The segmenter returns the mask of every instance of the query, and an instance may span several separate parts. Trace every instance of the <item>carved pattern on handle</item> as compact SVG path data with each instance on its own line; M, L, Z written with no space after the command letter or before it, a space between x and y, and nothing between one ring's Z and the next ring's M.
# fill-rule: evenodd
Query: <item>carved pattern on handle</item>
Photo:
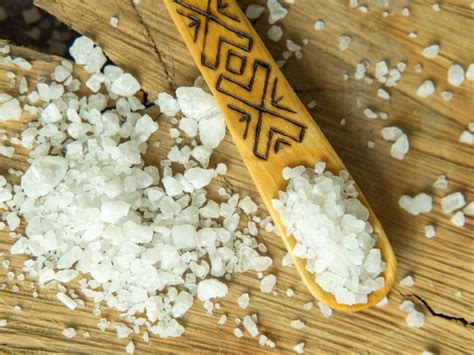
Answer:
M232 8L237 6L236 1L214 0L173 0L178 5L176 12L187 19L189 28L194 28L193 39L194 43L201 41L201 65L218 73L215 89L220 93L231 98L232 103L228 103L229 115L245 125L243 129L243 139L253 139L253 154L261 160L268 160L272 152L276 154L285 146L291 146L291 142L303 142L306 126L299 122L297 112L286 105L283 96L279 94L277 78L271 64L261 59L252 51L254 40L236 15L233 14Z

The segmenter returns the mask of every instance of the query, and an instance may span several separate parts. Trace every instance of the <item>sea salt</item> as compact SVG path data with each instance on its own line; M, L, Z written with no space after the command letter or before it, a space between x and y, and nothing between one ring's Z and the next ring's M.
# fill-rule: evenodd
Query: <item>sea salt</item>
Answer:
M452 224L458 227L460 227L464 226L465 222L465 217L462 211L458 211L452 216L450 220Z
M436 236L436 232L435 227L434 225L426 225L424 228L424 232L426 237L430 239L434 238Z
M275 275L266 275L260 282L260 291L267 294L271 293L276 283L276 279Z
M418 88L416 92L417 95L423 98L426 98L434 93L435 89L434 83L430 80L425 80Z
M379 79L382 77L383 77L389 73L389 70L386 62L384 61L380 61L376 63L375 72L375 76L378 80Z
M446 175L439 175L436 180L433 184L433 188L434 187L438 189L447 189L449 183L447 179Z
M328 306L320 302L318 302L318 306L322 315L327 318L332 316L332 309Z
M403 134L392 144L390 152L391 156L396 159L403 160L406 154L408 153L409 149L409 143L408 138L406 134Z
M436 58L438 56L440 49L439 45L438 44L434 44L427 47L422 51L422 55L427 58L432 59Z
M71 339L72 338L76 336L76 330L73 328L65 328L62 333L64 337Z
M460 192L456 192L441 198L441 200L440 200L443 213L447 214L457 210L465 206L466 202L465 201L464 195Z
M325 22L322 20L317 20L314 25L314 29L318 31L324 30L325 28Z
M440 94L444 101L450 101L453 97L454 96L452 92L445 90L440 93L442 94Z
M407 276L403 279L400 281L400 285L404 287L410 287L414 286L415 283L414 282L413 277L409 275L410 276Z
M263 6L256 4L249 4L246 10L246 16L250 19L255 19L259 18L265 9Z
M77 303L63 292L58 292L56 295L57 299L63 303L67 307L71 310L73 310L77 307Z
M466 72L466 79L470 81L474 81L474 63L471 63L468 68Z
M383 307L389 303L388 299L389 298L385 297L375 305L378 307Z
M250 302L250 298L248 293L243 293L238 299L238 304L240 308L245 309L247 308Z
M293 349L297 354L302 354L304 353L304 349L305 343L303 342L299 342L301 343L296 344Z
M343 35L339 37L339 50L343 51L347 49L352 40L351 36L347 35Z
M292 320L290 324L292 328L300 330L304 328L305 327L305 323L300 320L296 319L298 320Z
M284 171L284 175L289 182L286 192L279 192L280 199L271 201L278 212L288 232L296 238L297 243L293 251L294 255L306 260L306 269L315 275L315 280L325 291L334 294L338 303L346 304L365 303L367 295L383 286L384 280L379 275L385 269L385 264L382 260L380 250L375 247L375 236L371 235L373 230L368 222L369 212L359 201L352 181L346 180L320 168L321 164L317 163L314 170L300 166ZM345 237L337 240L336 235L327 232L331 230L337 230L342 232ZM340 254L342 250L351 256L342 260L333 256ZM346 283L346 279L357 280L353 283ZM299 196L305 196L305 200L300 200Z
M399 200L399 204L401 208L402 208L411 214L415 215L419 215L421 213L427 213L431 212L433 203L432 202L432 197L425 193L421 193L413 197L407 195L403 195Z
M269 10L270 14L268 18L268 22L269 24L273 24L278 21L282 19L287 15L288 11L288 10L283 7L279 2L278 0L267 0L267 6Z
M283 31L281 27L277 25L273 25L268 29L267 33L268 39L269 37L272 41L277 42L281 39L283 35Z
M451 85L456 86L460 86L463 82L465 78L465 74L464 70L462 66L458 64L454 64L449 68L448 73L448 81Z
M470 202L465 208L464 206L463 212L465 215L470 216L474 216L474 202Z
M259 333L259 331L255 321L253 320L251 316L247 315L243 318L242 324L247 332L253 337L256 337Z

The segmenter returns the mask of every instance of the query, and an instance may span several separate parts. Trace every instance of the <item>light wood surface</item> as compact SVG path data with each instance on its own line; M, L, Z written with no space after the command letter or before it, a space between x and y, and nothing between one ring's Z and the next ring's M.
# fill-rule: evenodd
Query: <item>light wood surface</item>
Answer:
M265 46L236 2L222 3L211 1L164 0L165 4L174 22L210 89L219 103L234 142L249 172L266 208L279 230L284 244L293 258L295 266L311 294L319 301L337 310L356 311L375 305L388 293L394 282L396 274L396 259L388 239L380 223L363 196L359 196L370 212L370 222L378 236L377 245L387 266L383 274L385 281L384 287L370 294L367 303L348 305L338 303L333 295L324 291L316 282L313 274L306 270L306 261L291 254L297 240L287 234L279 213L272 205L272 199L278 199L278 192L286 190L287 181L283 179L282 172L285 167L305 166L313 168L317 162L326 162L328 170L336 174L347 169L310 114L288 83Z
M221 312L208 316L198 302L185 317L186 335L178 340L152 338L148 345L133 335L139 353L185 352L190 353L271 353L269 349L259 347L255 339L248 337L237 339L232 335L233 317L258 312L260 330L276 342L280 352L288 354L297 342L306 341L307 353L420 353L427 349L439 354L471 353L473 346L473 219L468 217L464 228L454 227L440 210L439 199L445 193L430 187L439 174L447 174L450 184L447 192L462 191L470 202L473 198L473 148L456 141L471 119L474 106L472 82L465 82L459 89L446 84L447 69L453 61L466 65L473 59L471 31L473 14L468 1L442 1L442 12L433 12L430 1L411 3L411 17L401 17L400 10L404 3L386 19L381 17L382 8L371 8L368 14L349 9L345 1L308 1L298 0L281 23L285 30L285 36L299 42L304 38L310 38L301 60L291 59L282 71L304 104L314 99L318 102L311 113L364 192L390 239L398 260L398 280L409 274L414 276L416 284L414 288L402 288L397 282L389 295L390 305L351 314L337 312L326 320L317 309L305 312L303 304L313 299L292 268L283 268L280 263L285 251L280 239L267 234L261 235L275 261L273 271L278 277L276 289L280 296L260 295L255 274L240 274L231 285L229 297L222 301ZM137 75L151 100L158 91L192 83L198 72L162 2L143 0L135 8L130 1L104 1L42 0L37 3L80 32L96 38L111 59ZM28 282L8 282L6 290L0 290L0 318L8 318L8 327L0 329L0 349L7 352L34 351L100 353L121 353L129 340L118 340L112 329L102 333L96 326L99 319L91 314L91 307L71 312L55 300L54 292L40 290L38 299L32 299ZM367 85L359 81L341 79L345 70L353 73L355 65L364 57L372 63L369 73L373 74L373 63L388 58L393 65L402 59L408 63L408 69L397 87L391 90L392 98L388 103L376 98L377 84ZM228 135L216 153L216 159L228 161L229 173L224 183L243 194L251 194L263 206L233 143ZM380 128L392 124L402 127L410 136L411 150L402 163L389 156L390 144L380 139ZM422 191L434 194L435 207L432 213L416 217L409 215L397 206L401 194L415 194ZM402 299L411 299L426 316L426 326L418 331L405 325L404 314L397 309ZM284 42L274 43L266 39L268 11L254 25L275 58L281 58ZM424 78L431 78L437 85L436 94L426 101L417 97L414 92ZM35 64L31 77L48 72L54 64L50 57L29 53ZM370 121L363 118L362 111L367 104L390 113L390 121ZM421 49L435 41L441 44L441 55L433 61L421 57ZM25 155L20 153L13 161L0 157L1 174L11 167L26 168ZM251 304L246 311L239 309L235 301L245 290L251 294ZM354 40L345 52L338 51L338 36L348 33ZM423 228L428 222L437 225L437 235L432 241L424 237ZM60 334L68 325L79 329L79 336L70 341ZM319 18L324 19L329 30L315 33L312 23ZM0 252L5 252L14 241L3 233L0 238ZM288 325L292 319L303 319L307 326L299 332ZM452 101L444 102L438 94L447 87L455 94ZM158 162L160 151L151 150L145 158L148 163ZM217 318L225 311L231 320L225 326L216 326ZM25 257L8 257L18 273ZM166 123L162 118L163 132L151 138L163 140L166 149ZM115 29L108 24L110 16L119 16L119 26ZM289 286L295 290L295 297L289 300L284 293ZM112 321L120 321L117 313L107 312L106 317ZM0 267L0 283L6 282L6 270ZM414 65L423 62L423 73L415 73ZM409 39L408 31L418 31L418 39ZM24 311L20 315L13 312L14 305L20 305ZM367 148L367 139L375 140L375 149ZM91 331L91 339L81 338L82 331ZM11 291L13 283L21 286L18 294ZM338 123L343 116L347 118L347 125L343 127ZM21 127L12 125L7 129L18 132ZM5 78L5 68L1 68L0 78ZM2 90L6 89L4 80L0 80Z

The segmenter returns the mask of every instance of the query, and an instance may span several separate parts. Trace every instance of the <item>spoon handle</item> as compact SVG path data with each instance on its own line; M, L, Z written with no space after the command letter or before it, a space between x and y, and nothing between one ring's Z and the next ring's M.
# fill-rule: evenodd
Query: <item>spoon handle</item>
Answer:
M285 237L285 231L277 212L271 204L271 200L278 197L278 191L284 189L286 184L282 176L282 170L287 166L305 165L312 168L317 161L326 161L328 169L337 172L345 168L337 154L285 78L269 52L237 4L235 0L164 0L165 4L172 18L223 113L230 133L270 214L279 230L286 247L290 252L295 244L294 239ZM333 296L323 292L315 282L314 277L305 269L303 260L295 258L295 263L304 281L314 296L332 307L335 302ZM340 305L339 309L354 310L353 307ZM361 201L367 206L365 199L361 196ZM363 308L367 305L355 305Z

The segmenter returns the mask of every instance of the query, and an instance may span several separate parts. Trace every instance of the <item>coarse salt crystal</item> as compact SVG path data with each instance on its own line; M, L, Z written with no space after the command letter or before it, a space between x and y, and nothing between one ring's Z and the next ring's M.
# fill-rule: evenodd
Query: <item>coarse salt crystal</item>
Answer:
M370 108L365 108L363 112L366 117L371 119L375 119L378 118L378 114L375 112Z
M268 38L269 38L275 42L277 42L281 39L283 35L283 31L281 27L277 25L273 25L268 29L267 34Z
M410 16L410 9L407 7L406 7L402 9L402 15L405 16Z
M434 83L430 80L425 80L418 88L416 92L417 95L421 97L426 98L431 95L435 92L435 88Z
M134 354L135 350L135 345L133 341L129 341L129 342L126 347L125 350L127 354Z
M432 208L432 197L424 193L421 193L412 198L412 197L403 194L399 200L399 204L401 208L414 215L418 215L421 213L426 213L431 212Z
M343 35L339 37L339 50L343 51L347 49L352 40L351 36L347 35Z
M474 63L471 63L468 68L466 72L466 79L470 81L473 81L474 79Z
M379 97L385 100L390 100L390 94L385 90L381 88L379 88L377 92L378 97Z
M413 277L409 275L410 276L407 276L403 279L400 281L400 285L404 287L411 287L415 285Z
M197 295L200 301L206 301L212 298L220 297L221 298L228 294L228 289L227 285L215 279L207 279L199 282L197 290Z
M438 56L440 49L439 45L437 44L433 44L423 49L422 54L423 56L427 58L432 59L436 58Z
M396 159L403 160L406 154L408 153L409 149L409 143L408 138L406 134L403 134L392 144L390 152L391 156Z
M449 68L448 73L448 81L451 85L456 86L460 86L463 82L465 78L465 74L464 70L462 66L458 64L454 64Z
M463 209L463 213L468 216L474 216L474 201L472 202L471 202Z
M332 314L332 309L326 305L320 302L318 302L318 306L323 316L327 318L331 316Z
M472 145L474 144L474 133L471 132L467 130L466 130L462 132L459 138L459 142Z
M112 27L117 28L119 21L117 17L114 16L110 18L110 24Z
M440 94L444 101L450 101L453 97L454 96L452 92L445 90L440 93L442 94Z
M425 319L424 314L415 310L413 310L413 311L409 313L406 319L406 322L410 327L421 328L424 324Z
M238 304L240 308L245 309L247 308L250 302L250 297L248 293L243 293L238 299Z
M320 31L320 30L324 30L325 28L325 22L322 20L317 20L314 25L314 29Z
M276 276L271 274L266 276L260 281L260 291L267 294L271 293L276 283Z
M71 339L72 338L76 336L76 330L73 328L65 328L62 333L64 337Z
M57 299L63 303L65 305L71 310L73 310L77 307L77 303L63 292L58 292L56 295Z
M439 175L436 180L433 184L433 187L440 189L447 189L449 181L448 183L448 181L446 175Z
M137 80L129 73L124 73L114 80L110 89L113 93L118 95L127 97L132 96L138 91L139 91L141 87Z
M268 18L268 22L269 24L273 24L278 21L282 19L287 15L288 11L288 10L283 7L278 1L279 0L267 0L267 6L270 12L270 14Z
M386 296L375 305L378 307L383 307L388 304L388 299Z
M433 225L426 225L424 228L425 236L430 239L434 238L436 234L435 226Z
M458 227L460 227L464 226L465 222L465 217L462 211L458 211L452 216L450 220L452 224Z
M455 192L440 199L442 209L445 214L452 212L461 208L466 204L464 197L464 195L460 192Z
M256 4L249 4L246 10L246 16L250 19L256 19L260 17L263 12L265 8L263 6Z
M380 61L376 63L375 72L375 77L378 79L388 74L389 72L389 70L386 62L384 61Z
M304 349L305 343L303 342L299 342L301 343L296 344L293 349L297 354L302 354L304 353Z

